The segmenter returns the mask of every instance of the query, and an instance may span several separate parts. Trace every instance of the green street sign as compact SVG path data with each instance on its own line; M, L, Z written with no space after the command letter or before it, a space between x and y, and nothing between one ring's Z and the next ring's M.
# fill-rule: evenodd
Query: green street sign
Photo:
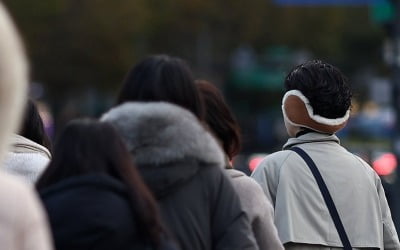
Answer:
M371 17L374 22L379 23L387 23L393 20L395 16L395 13L394 8L392 4L389 0L383 0L378 3L371 5L370 12Z

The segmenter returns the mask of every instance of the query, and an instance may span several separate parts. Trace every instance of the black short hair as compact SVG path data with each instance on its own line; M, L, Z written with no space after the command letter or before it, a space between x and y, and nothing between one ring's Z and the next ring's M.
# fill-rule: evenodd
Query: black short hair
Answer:
M286 91L293 90L299 90L307 97L314 111L314 113L323 117L334 119L344 116L351 105L352 92L349 86L348 81L344 74L339 69L332 65L318 60L313 60L297 66L287 75L285 82L285 87Z
M193 75L191 70L185 61L179 58L166 55L154 55L146 58L133 67L127 75L119 92L117 100L117 104L129 101L142 101L146 102L153 101L163 101L175 104L187 109L193 113L201 120L203 120L204 114L204 110L199 93L195 85Z

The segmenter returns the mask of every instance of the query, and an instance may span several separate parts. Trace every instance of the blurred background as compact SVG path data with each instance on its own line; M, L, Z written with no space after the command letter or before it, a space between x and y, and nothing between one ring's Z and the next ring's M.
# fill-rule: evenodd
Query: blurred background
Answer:
M54 137L58 130L70 119L82 116L98 116L113 104L115 95L126 72L137 62L149 54L164 53L185 58L194 70L196 78L210 80L222 90L242 126L243 140L242 154L235 159L235 166L249 173L265 155L280 149L287 137L280 109L284 77L293 66L311 59L321 59L337 66L348 76L355 94L353 102L352 118L346 128L339 133L343 145L369 162L382 178L398 229L400 224L400 185L397 179L397 157L400 153L400 127L396 121L400 108L399 100L400 86L400 42L399 0L189 0L4 0L17 23L25 40L32 67L30 96L38 101L49 134Z

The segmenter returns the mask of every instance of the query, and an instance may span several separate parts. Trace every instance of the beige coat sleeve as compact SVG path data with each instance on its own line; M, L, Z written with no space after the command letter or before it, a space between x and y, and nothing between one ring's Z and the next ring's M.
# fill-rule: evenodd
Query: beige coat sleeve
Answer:
M20 205L22 209L21 210L19 215L16 215L18 220L17 222L18 232L17 238L20 243L20 250L49 250L53 249L48 225L46 216L44 210L41 205L35 193L30 189L26 189L26 192L21 193L21 201Z
M400 245L398 236L392 219L390 210L388 205L383 187L380 179L376 174L376 182L377 190L379 197L382 214L383 226L383 231L384 249L393 249L400 250Z
M268 155L257 167L254 171L251 176L261 187L265 195L272 205L275 207L276 196L277 188L279 180L279 169L280 165L274 160L273 161ZM281 155L285 158L287 158L286 152L279 152L275 154Z
M260 250L282 250L284 249L280 241L276 227L274 224L274 210L270 202L266 198L260 186L253 180L249 180L249 183L252 183L252 196L257 199L253 203L253 209L252 228L256 239L259 246Z
M278 235L276 227L274 223L274 208L275 204L277 187L279 178L279 168L275 161L271 161L267 156L255 170L251 176L258 184L253 192L258 194L253 194L254 197L259 197L263 196L264 197L257 200L257 207L263 207L255 212L256 216L253 222L253 227L256 227L255 231L257 241L259 241L260 249L284 249ZM256 233L261 232L264 234L268 235L268 238Z
M0 199L3 203L0 207L0 249L15 250L51 250L52 248L48 226L44 212L34 191L32 188L21 181L0 171Z

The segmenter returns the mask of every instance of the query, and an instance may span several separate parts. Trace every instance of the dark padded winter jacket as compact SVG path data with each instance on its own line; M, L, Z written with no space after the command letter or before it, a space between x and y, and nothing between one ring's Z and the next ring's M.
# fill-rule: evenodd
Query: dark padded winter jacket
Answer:
M248 250L258 249L248 219L242 209L238 196L234 190L229 176L226 175L223 168L225 164L223 154L217 143L190 112L174 105L160 102L152 103L126 103L111 110L103 116L101 120L110 122L115 126L126 142L143 177L158 200L161 207L163 217L168 227L179 243L182 249L189 250Z
M56 250L123 250L134 249L143 250L148 249L149 244L144 242L137 234L137 226L134 215L127 197L125 186L118 180L106 175L96 174L73 177L66 179L39 191L49 218Z

